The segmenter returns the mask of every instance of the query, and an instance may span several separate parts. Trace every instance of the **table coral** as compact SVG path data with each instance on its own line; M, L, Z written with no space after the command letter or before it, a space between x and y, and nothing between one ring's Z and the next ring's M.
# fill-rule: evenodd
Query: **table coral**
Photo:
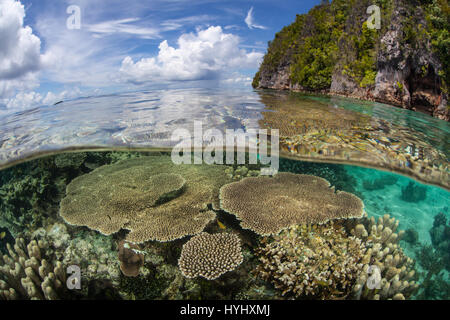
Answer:
M86 226L103 234L108 235L115 233L122 229L131 230L125 240L136 243L140 243L150 240L169 241L202 232L206 225L215 218L215 213L207 206L218 207L219 188L230 180L225 171L226 166L219 166L175 165L168 156L151 156L121 161L115 164L99 167L90 173L74 179L67 187L66 196L61 202L60 214L66 222L72 225Z
M328 181L316 176L287 173L280 173L273 177L265 176L246 178L240 181L223 186L220 191L221 208L226 211L235 215L241 220L241 227L249 229L261 235L267 235L276 234L286 228L297 224L318 223L325 223L330 220L343 218L360 217L364 214L364 203L356 196L347 192L335 191Z

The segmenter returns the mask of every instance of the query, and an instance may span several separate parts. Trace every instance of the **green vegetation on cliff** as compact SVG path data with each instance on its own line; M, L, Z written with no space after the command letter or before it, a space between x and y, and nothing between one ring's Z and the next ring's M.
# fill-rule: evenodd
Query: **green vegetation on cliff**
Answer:
M312 8L308 14L297 15L295 21L276 34L274 40L269 42L268 49L260 68L253 81L253 87L259 87L263 79L269 79L278 72L288 69L290 84L309 90L318 90L330 88L333 75L340 74L348 78L361 88L368 88L374 85L377 72L377 61L380 51L386 51L386 45L380 41L387 31L392 30L392 22L396 15L402 15L400 21L402 48L407 47L413 50L417 49L425 43L430 43L432 49L437 55L442 64L442 69L437 73L442 80L441 87L445 88L449 81L450 48L449 31L449 11L448 0L419 0L415 1L391 0L335 0L328 4L323 4ZM367 8L372 5L378 5L381 10L381 30L369 29L367 22ZM400 5L406 7L406 12L394 11ZM418 22L423 14L426 18L423 24Z
M428 32L432 46L438 55L443 65L443 69L439 75L444 81L444 90L448 90L448 86L450 83L450 14L450 8L448 4L448 0L422 0L421 2L425 4L426 17L428 25Z

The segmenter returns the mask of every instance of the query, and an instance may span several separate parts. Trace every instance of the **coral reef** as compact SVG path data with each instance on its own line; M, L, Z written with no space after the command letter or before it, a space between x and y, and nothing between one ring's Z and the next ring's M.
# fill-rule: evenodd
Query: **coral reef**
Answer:
M261 264L257 267L256 272L262 278L274 284L281 294L301 299L309 298L326 299L408 299L418 290L418 284L414 281L417 277L412 259L406 256L398 244L398 240L404 232L395 233L399 222L386 215L375 222L375 218L351 219L319 225L310 225L294 226L275 236L263 239L262 244L257 250ZM379 269L379 279L373 279L371 273L375 267ZM376 280L374 287L370 286L372 280Z
M211 220L215 219L215 213L207 208L209 204L217 208L219 200L218 196L220 187L230 181L223 166L174 165L170 157L158 156L120 161L116 164L100 167L90 173L74 179L67 187L66 196L61 202L60 214L66 222L72 225L85 226L107 235L115 233L122 229L126 229L131 231L125 240L136 243L140 243L150 240L169 241L189 235L199 234Z
M361 261L365 252L365 248L360 239L347 235L343 227L334 226L332 222L324 225L315 226L294 226L273 237L273 241L267 242L257 251L261 262L257 269L257 274L263 279L272 282L276 288L280 290L282 295L293 296L297 298L332 299L340 299L345 298L351 294L353 285L362 266Z
M54 162L57 168L73 168L77 169L81 167L85 161L87 157L87 153L83 152L79 152L77 153L68 153L58 154L54 156Z
M17 236L24 232L33 231L37 228L46 226L55 222L58 214L60 200L64 197L66 186L71 180L80 175L91 171L94 167L106 164L114 163L122 159L141 157L141 153L133 152L78 152L76 153L64 153L41 158L17 165L1 171L0 178L0 226L6 227L13 236Z
M414 268L414 261L404 254L398 242L404 234L403 230L396 233L399 221L387 214L377 220L372 217L358 224L352 229L351 233L362 240L366 247L363 259L360 261L363 265L362 271L359 276L353 289L354 298L361 299L409 299L417 290L419 285L414 281L416 278L416 272ZM372 277L369 273L370 267L377 266L380 277L374 288L369 286Z
M435 216L433 226L429 231L433 246L441 256L445 267L447 271L450 271L450 226L444 213L441 212Z
M33 240L47 242L46 253L50 258L48 260L57 261L61 261L62 264L67 266L72 265L76 265L80 267L83 272L83 280L88 281L98 279L110 279L113 283L117 282L120 275L119 262L117 255L117 247L116 242L113 238L104 236L94 231L86 230L69 231L66 225L61 223L55 223L46 229L42 228L37 229L32 235Z
M256 177L246 178L238 182L227 184L220 189L221 208L226 211L235 215L241 220L241 226L245 229L249 229L261 235L277 234L283 229L296 224L317 223L324 223L333 219L360 217L364 214L364 206L361 200L354 195L346 192L335 191L325 179L308 175L298 175L290 173L280 173L273 177Z
M279 167L279 172L289 172L299 174L306 174L320 177L328 181L338 190L344 191L356 194L355 187L357 183L356 179L351 175L348 174L343 166L334 164L309 162L304 161L292 160L284 158L280 158ZM360 197L361 199L361 195L357 194Z
M127 242L123 240L119 242L118 249L118 256L120 263L120 268L122 272L125 276L131 277L135 277L139 275L140 269L144 263L144 256L137 245L132 243Z
M424 271L421 274L421 284L420 289L416 296L417 299L426 300L450 300L450 287L449 276L444 270L444 263L440 254L430 245L421 245L416 252L417 261Z
M66 274L60 261L53 265L49 260L45 259L45 249L48 245L44 242L37 242L34 240L26 244L24 238L17 238L16 242L13 249L8 243L9 256L5 254L0 260L0 298L7 300L26 299L43 299L54 300L68 297L68 292L66 288Z
M235 180L239 180L246 177L255 177L260 175L260 170L252 170L245 166L239 166L235 167L229 166L225 171L231 179Z
M242 263L243 259L241 246L241 242L238 236L234 234L223 233L213 234L202 233L190 239L183 247L179 261L179 267L183 275L188 278L202 277L209 280L213 280L218 278L225 273L236 269Z
M416 297L417 299L450 300L450 277L449 273L450 265L450 229L445 213L441 212L434 217L434 222L432 227L429 231L432 242L432 245L420 245L415 253L418 262L423 271L421 274L421 285L420 290Z
M387 186L393 185L398 181L398 177L397 176L389 175L383 175L383 177L377 179L371 180L364 180L363 182L363 186L365 190L371 191L384 189Z
M400 197L403 201L412 202L417 202L422 201L426 199L426 188L419 185L414 182L411 181L406 187L402 187L401 191L401 195Z
M410 244L411 245L416 245L419 241L419 236L417 231L411 228L405 230L405 233L402 239L400 239Z
M56 216L57 210L57 203L61 199L64 188L64 175L58 173L58 170L53 170L54 166L51 161L44 159L40 159L30 163L22 164L12 168L2 171L0 177L0 226L6 227L13 236L19 235L22 231L32 229L44 225L50 216ZM48 164L48 168L44 170L45 165Z

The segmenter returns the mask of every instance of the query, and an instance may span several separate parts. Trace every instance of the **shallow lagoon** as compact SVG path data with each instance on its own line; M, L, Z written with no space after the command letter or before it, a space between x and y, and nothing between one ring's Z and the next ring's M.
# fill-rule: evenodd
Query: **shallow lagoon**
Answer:
M0 173L0 248L7 257L3 259L2 291L15 287L16 295L7 294L6 298L31 298L96 299L105 297L119 299L250 299L307 298L347 299L394 298L448 299L449 192L444 189L448 186L448 124L419 114L378 104L342 99L272 92L210 92L206 90L175 90L170 92L146 92L80 99L14 114L1 115L0 158L4 169ZM281 148L280 171L325 178L335 188L355 195L363 201L368 218L338 220L323 225L307 224L272 236L260 235L241 226L238 216L214 205L214 201L202 200L211 216L203 228L206 233L237 235L241 244L242 261L237 257L235 268L212 280L201 276L189 278L180 266L183 246L196 236L192 234L166 242L150 240L128 247L122 242L129 232L126 226L107 236L91 225L67 222L61 215L61 202L67 195L67 184L106 165L130 161L145 156L162 156L173 144L169 134L176 128L192 126L193 120L201 120L206 128L226 129L275 128L280 124ZM285 271L287 261L303 268L308 265L303 258L308 256L311 266L324 272L309 284L293 286L286 275L282 280L263 266L278 265L270 260L273 243L286 244L296 242L303 244L293 249L314 248L315 256L300 250L297 254L285 256L281 266ZM376 264L390 255L384 252L363 263L364 254L377 243L403 262L387 262L381 276L386 279L380 292L358 289L368 275L363 265ZM259 166L235 166L222 169L229 177L227 184L258 177ZM66 291L62 280L67 280L62 268L74 264L80 266L82 291ZM384 231L397 234L399 239L379 239L371 233L371 216L380 220ZM169 206L187 191L183 189L165 194L155 206ZM51 267L40 268L29 261L37 249ZM21 277L29 280L14 282L10 271L15 268L15 260L24 264ZM352 272L337 270L336 261L346 260L355 256ZM347 279L333 278L322 279L329 270L353 275ZM59 149L90 149L90 151L63 154ZM370 235L356 237L359 224L364 226ZM350 251L353 237L365 247ZM317 258L331 253L335 258L321 263ZM407 176L431 183L426 185ZM184 175L168 170L167 174ZM104 148L105 152L91 150ZM387 281L392 289L385 287ZM14 248L14 239L19 239Z

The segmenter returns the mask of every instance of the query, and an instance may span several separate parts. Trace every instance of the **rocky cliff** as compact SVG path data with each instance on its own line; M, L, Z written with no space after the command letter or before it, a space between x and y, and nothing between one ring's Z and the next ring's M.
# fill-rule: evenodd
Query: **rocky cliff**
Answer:
M449 11L448 0L336 0L314 7L308 14L298 15L295 22L281 30L269 44L268 50L253 82L254 88L268 88L318 92L349 96L362 99L373 100L427 113L444 120L450 121L450 113L448 103L448 92L450 80L450 62ZM371 5L377 5L380 10L380 28L372 28L377 19L371 18L376 11L367 12Z

